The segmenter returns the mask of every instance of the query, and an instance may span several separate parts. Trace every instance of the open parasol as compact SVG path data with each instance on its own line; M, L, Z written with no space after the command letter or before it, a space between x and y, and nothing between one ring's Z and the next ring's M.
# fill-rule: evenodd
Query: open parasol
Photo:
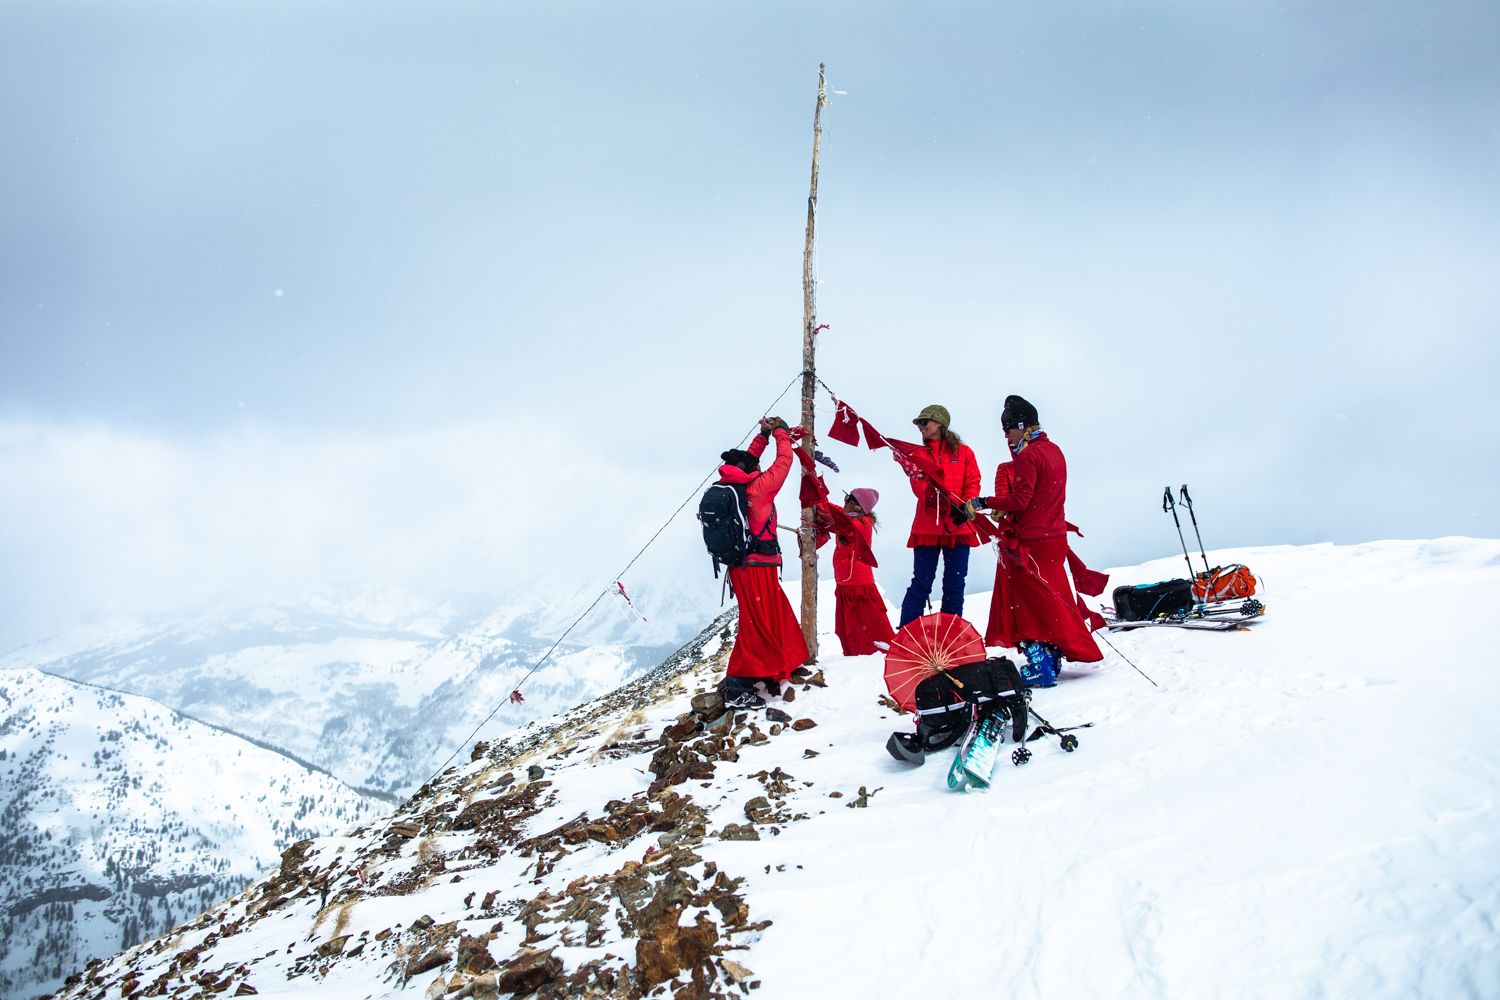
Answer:
M915 711L915 689L922 680L958 665L983 661L987 655L981 635L968 621L956 615L945 613L936 613L917 618L899 630L891 641L886 657L884 676L891 697L904 710Z

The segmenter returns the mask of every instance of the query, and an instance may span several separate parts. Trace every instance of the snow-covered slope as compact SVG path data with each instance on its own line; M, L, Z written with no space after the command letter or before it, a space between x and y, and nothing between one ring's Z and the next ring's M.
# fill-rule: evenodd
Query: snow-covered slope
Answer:
M1025 768L1003 764L989 792L950 793L941 758L911 769L883 753L886 735L911 724L882 705L879 657L829 658L773 716L722 715L692 694L717 680L733 626L718 622L676 659L600 701L486 747L424 788L387 824L288 850L276 875L171 936L85 970L65 995L94 998L196 989L267 995L489 997L503 991L542 996L733 996L754 985L763 997L1060 996L1500 996L1500 879L1499 729L1500 683L1488 619L1500 596L1500 541L1446 539L1234 551L1263 577L1269 614L1245 631L1119 633L1101 666L1069 667L1059 688L1037 692L1033 707L1059 725L1089 723L1074 754L1045 739ZM1116 584L1171 576L1175 559L1115 573ZM983 622L988 598L970 595L967 616Z
M383 810L383 804L364 798L327 775L176 714L153 702L22 669L0 671L0 997L29 997L51 987L82 962L156 935L233 893L259 875L288 843L348 827Z
M78 632L7 653L0 666L31 668L152 698L190 716L279 748L326 769L354 787L407 795L498 705L504 705L482 735L497 735L609 691L639 670L654 665L696 631L681 627L694 602L681 591L632 596L652 613L645 623L613 598L600 605L526 686L526 703L511 705L505 701L512 688L568 625L535 594L503 604L476 600L482 611L454 600L432 601L393 587L358 587L289 604L250 608L222 607L193 617ZM571 592L564 605L572 620L596 595Z

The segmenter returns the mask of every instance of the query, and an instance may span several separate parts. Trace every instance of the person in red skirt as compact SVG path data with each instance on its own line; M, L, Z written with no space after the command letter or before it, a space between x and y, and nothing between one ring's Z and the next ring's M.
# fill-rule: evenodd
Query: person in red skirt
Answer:
M745 515L752 545L740 565L728 568L728 579L739 608L738 634L728 662L722 690L727 708L755 708L765 702L755 691L756 683L779 694L781 682L808 659L808 650L800 626L778 579L782 560L778 542L775 497L787 479L793 460L793 446L786 423L778 417L761 420L761 431L746 450L731 449L721 454L720 484L743 486L746 502ZM760 472L759 458L774 437L777 451L769 469Z
M1001 418L1013 459L997 468L994 496L974 499L972 506L1004 514L994 589L985 643L1018 648L1028 660L1022 672L1033 686L1053 687L1060 672L1063 657L1080 662L1098 662L1103 656L1093 639L1068 576L1067 565L1071 559L1080 571L1089 572L1071 554L1066 534L1070 527L1064 516L1067 473L1064 455L1041 428L1036 408L1020 396L1007 396Z
M878 492L868 488L856 488L848 493L842 512L826 499L814 509L819 528L830 532L836 540L833 561L836 601L835 628L844 656L867 655L883 650L894 636L884 602L875 584L872 561L867 561L877 520L873 509L879 498Z

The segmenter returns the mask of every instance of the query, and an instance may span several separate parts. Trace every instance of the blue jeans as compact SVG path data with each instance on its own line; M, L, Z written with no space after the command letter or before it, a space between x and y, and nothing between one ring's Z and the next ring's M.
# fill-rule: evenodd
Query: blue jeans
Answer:
M914 575L902 602L900 622L901 627L921 616L932 591L940 555L944 564L940 611L962 616L965 583L971 547L961 544L948 548L937 546L918 546L913 549Z

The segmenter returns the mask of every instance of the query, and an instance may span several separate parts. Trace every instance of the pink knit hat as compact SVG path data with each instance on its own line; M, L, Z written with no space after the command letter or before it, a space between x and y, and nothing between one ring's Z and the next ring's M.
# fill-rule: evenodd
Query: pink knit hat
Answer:
M878 491L868 488L857 488L850 491L849 495L867 514L872 512L879 499Z

